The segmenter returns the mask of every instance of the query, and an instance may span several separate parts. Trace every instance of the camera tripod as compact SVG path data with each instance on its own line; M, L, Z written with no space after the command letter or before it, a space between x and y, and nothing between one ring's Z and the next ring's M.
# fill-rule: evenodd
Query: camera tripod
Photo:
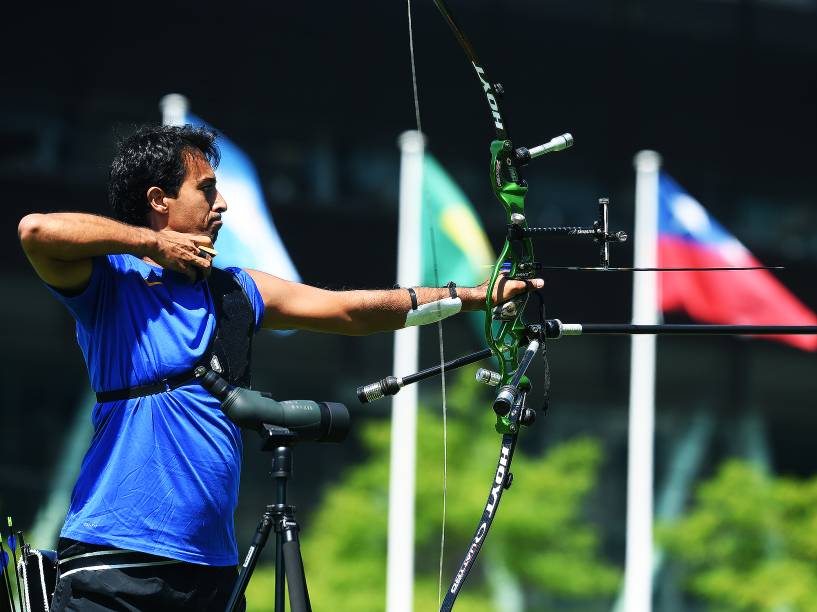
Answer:
M298 535L299 527L294 517L295 507L286 503L288 481L292 472L292 446L296 440L294 434L286 428L263 424L266 433L262 451L272 452L272 477L275 481L276 503L267 506L259 522L248 552L241 567L227 607L229 612L238 610L260 554L268 539L270 531L273 527L276 535L275 568L275 612L285 612L284 584L288 587L291 612L312 612L308 594Z

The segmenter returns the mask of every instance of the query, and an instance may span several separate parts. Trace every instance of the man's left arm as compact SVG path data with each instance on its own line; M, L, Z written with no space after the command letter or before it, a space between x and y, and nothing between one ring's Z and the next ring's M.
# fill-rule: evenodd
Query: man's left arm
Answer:
M330 291L286 280L255 270L246 270L257 286L265 306L263 327L269 329L299 329L347 335L363 335L400 329L406 326L408 313L414 306L411 294L407 289ZM526 282L513 280L497 283L494 299L497 303L511 298L520 293L543 287L543 282L540 278ZM461 302L463 311L479 310L484 307L487 287L486 283L477 287L457 287L456 292ZM418 307L451 297L449 288L414 287Z

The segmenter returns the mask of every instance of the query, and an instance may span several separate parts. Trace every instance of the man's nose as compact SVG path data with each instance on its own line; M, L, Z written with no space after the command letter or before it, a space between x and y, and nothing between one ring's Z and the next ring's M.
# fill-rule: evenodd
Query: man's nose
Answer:
M217 212L225 212L228 208L226 201L222 195L219 190L213 206L213 210Z

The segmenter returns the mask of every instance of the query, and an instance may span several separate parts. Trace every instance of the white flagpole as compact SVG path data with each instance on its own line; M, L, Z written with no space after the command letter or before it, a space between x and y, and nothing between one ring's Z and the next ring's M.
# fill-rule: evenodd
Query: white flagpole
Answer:
M392 398L387 567L387 612L411 612L413 608L414 551L414 522L417 412L417 386L408 385ZM400 135L398 142L401 149L401 166L399 192L399 211L397 281L401 287L418 286L421 280L421 225L424 137L419 131L407 131ZM417 372L419 332L418 326L395 331L393 371L397 376Z
M625 583L624 594L624 609L628 612L650 612L652 608L653 496L654 395L655 391L655 335L633 335L631 343L630 392L629 414ZM636 180L634 267L657 267L658 197L658 181L661 157L653 151L641 151L635 156ZM636 273L633 283L633 324L657 324L659 319L657 285L657 276L655 272Z
M189 102L187 98L180 94L171 93L162 97L160 101L160 109L162 113L162 121L163 125L172 125L179 126L184 125L187 112L189 108Z

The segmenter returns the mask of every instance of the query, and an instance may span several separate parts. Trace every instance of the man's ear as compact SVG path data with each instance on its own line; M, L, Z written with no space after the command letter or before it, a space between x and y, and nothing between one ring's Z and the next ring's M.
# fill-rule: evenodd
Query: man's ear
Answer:
M162 188L155 186L151 186L147 191L147 200L152 210L162 215L168 214L168 207L166 201L166 194Z

